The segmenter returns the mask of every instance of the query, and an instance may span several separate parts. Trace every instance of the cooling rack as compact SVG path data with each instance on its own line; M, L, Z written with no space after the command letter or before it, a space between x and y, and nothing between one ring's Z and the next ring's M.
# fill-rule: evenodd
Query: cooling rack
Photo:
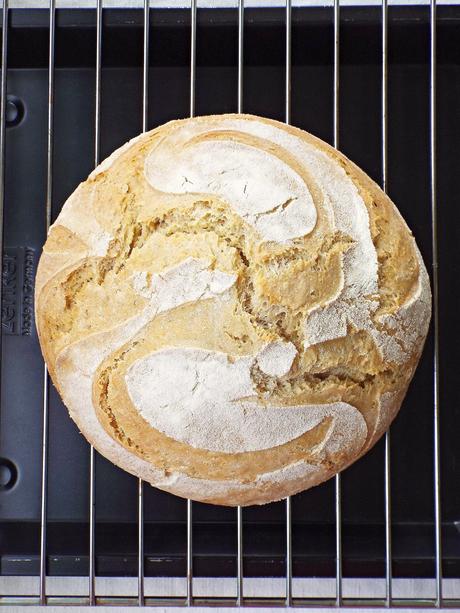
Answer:
M184 539L185 579L177 584L176 577L156 578L155 588L151 573L146 577L145 516L146 485L139 480L136 487L137 526L136 531L135 577L121 578L97 577L97 453L89 447L88 514L87 577L68 577L60 585L50 571L51 562L48 544L49 448L50 443L49 412L51 389L46 366L42 366L40 507L39 522L38 582L30 577L14 575L14 556L9 557L12 570L3 572L0 603L6 605L122 605L127 611L129 606L196 606L213 605L223 607L338 607L410 607L441 608L460 607L460 581L451 574L443 580L441 497L440 359L437 162L437 4L446 4L431 0L420 4L425 6L424 26L428 29L426 59L428 69L427 112L429 175L428 183L431 226L431 273L433 296L432 343L428 347L432 376L432 448L433 568L432 579L393 577L393 547L396 531L392 519L392 452L390 431L385 435L383 450L383 481L384 551L383 578L363 580L344 578L343 557L343 506L345 502L340 473L334 479L334 578L314 579L293 572L293 498L284 500L283 577L267 578L245 576L245 548L246 534L244 512L240 507L234 510L235 575L210 578L195 576L194 521L195 503L187 500ZM57 0L50 0L46 10L48 49L46 124L47 128L44 229L48 229L53 218L56 123L54 118L57 64L56 27ZM2 224L7 198L5 187L7 163L7 126L14 126L24 112L20 100L8 94L8 61L10 12L21 4L4 0L2 16L2 51L0 123L0 206ZM380 145L380 184L387 191L389 166L388 109L389 87L389 8L387 0L372 3L378 12L380 61L379 141ZM359 4L334 0L326 4L330 11L332 107L330 117L333 146L341 148L341 35L343 5ZM292 78L293 12L299 6L305 9L323 3L272 2L273 17L284 51L283 120L290 124L294 84ZM153 83L150 69L152 42L156 35L154 13L159 9L153 0L129 4L142 16L142 49L140 70L141 104L139 112L143 132L149 129L149 106ZM104 38L104 12L116 6L113 2L98 0L90 6L95 15L94 115L93 166L101 160L102 80ZM235 3L211 3L209 11L233 10L235 14L236 77L233 98L234 110L244 113L246 88L245 49L246 15L253 2L239 0ZM186 9L189 32L189 54L188 115L196 115L198 14L197 0L192 0ZM8 298L8 285L5 280L5 263L18 256L4 245L2 231L3 275L0 296L3 305ZM14 463L2 462L2 486L5 492L16 478ZM22 307L21 334L27 336L26 318ZM23 12L42 5L31 2ZM260 12L271 9L256 3ZM179 7L172 2L168 4L173 11ZM458 487L458 480L448 485L452 488ZM5 310L3 306L3 326L5 334ZM459 11L452 15L460 21Z

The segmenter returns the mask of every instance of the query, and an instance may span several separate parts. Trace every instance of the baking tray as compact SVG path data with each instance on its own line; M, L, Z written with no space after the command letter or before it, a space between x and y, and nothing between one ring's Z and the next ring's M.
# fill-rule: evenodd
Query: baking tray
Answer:
M35 267L44 241L47 164L48 60L48 10L10 10L5 185L3 287L3 332L0 429L0 561L2 575L39 574L43 397L43 365L30 308ZM460 9L438 6L437 143L439 253L440 383L443 567L444 577L460 577L460 521L458 366L460 359L458 309L460 295L459 262L458 161L460 157ZM429 269L431 259L429 79L429 8L388 7L388 191L412 229ZM393 571L395 577L433 577L435 571L433 393L433 340L431 332L409 393L391 430ZM95 10L56 10L52 219L57 215L64 201L94 167L96 21ZM46 569L48 575L88 575L89 449L51 385L49 397L49 418ZM341 13L340 72L340 149L378 182L382 182L381 110L381 12L376 8L342 8ZM104 9L103 20L100 126L101 159L142 129L143 11ZM291 122L328 141L333 141L333 14L331 8L292 8ZM343 576L383 576L385 571L385 526L384 441L342 474ZM96 454L95 571L97 575L137 575L138 481ZM190 10L150 10L149 128L189 114L190 62ZM285 13L279 9L245 9L243 111L283 120L285 116ZM237 110L237 10L198 10L195 114L230 112ZM292 498L292 547L294 576L333 576L335 572L335 493L333 480ZM178 576L186 574L186 501L145 485L144 492L145 576ZM193 503L193 571L195 576L235 576L237 560L236 510ZM280 576L286 573L285 503L243 509L244 576Z

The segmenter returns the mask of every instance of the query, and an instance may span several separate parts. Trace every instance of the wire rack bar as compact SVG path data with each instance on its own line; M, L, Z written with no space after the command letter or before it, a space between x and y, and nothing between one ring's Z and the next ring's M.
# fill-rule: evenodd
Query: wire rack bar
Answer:
M99 164L100 158L100 118L101 96L101 68L102 46L102 0L97 0L96 11L96 67L95 112L95 134L94 161L95 167Z
M238 505L237 510L237 599L236 603L238 607L243 605L244 592L243 594L243 528L242 507Z
M334 12L333 16L334 22L334 47L333 70L333 144L335 148L339 148L339 79L340 57L339 50L340 52L340 0L334 0Z
M191 12L191 31L190 54L190 117L195 117L196 63L196 30L197 8L197 0L191 0L190 8ZM187 501L187 561L186 559L187 585L186 603L188 607L193 605L193 544L192 515L193 511L192 502L189 498Z
M334 20L334 56L333 79L333 144L335 148L339 148L339 59L340 37L340 0L334 0L333 18ZM336 606L340 607L342 603L342 519L341 496L341 476L339 472L335 478L335 504L336 526Z
M143 482L141 478L138 481L138 602L139 606L144 606L145 602L144 585L144 514L143 491Z
M289 124L291 120L291 71L292 67L291 58L291 52L292 46L291 42L292 26L292 11L291 0L286 0L286 10L285 19L286 25L285 74L285 123ZM286 593L285 602L288 607L292 605L292 525L291 498L290 496L286 498Z
M46 225L47 232L51 224L53 185L53 147L54 143L53 139L54 127L54 79L55 35L55 0L49 0L49 49L48 72L48 122L47 145L47 174L45 211L46 217L45 221Z
M49 396L49 386L48 371L45 364L43 374L43 407L42 430L42 448L41 501L40 524L40 557L39 580L39 598L41 606L46 604L46 562L47 548L46 544L47 536L47 492L48 470L48 418Z
M291 607L293 602L292 593L292 500L290 496L286 498L286 593L285 604L287 607Z
M142 479L138 479L138 605L143 607L145 603L144 558L144 485ZM142 107L142 131L146 132L148 128L148 81L149 59L149 33L150 7L149 0L144 0L144 18L143 41L143 84Z
M193 510L192 506L192 502L189 498L187 501L187 567L187 589L186 602L187 606L193 606L193 558L192 525L192 516Z
M443 602L442 589L442 550L441 517L440 461L440 416L439 383L439 293L438 270L438 242L437 219L437 179L436 156L436 0L431 0L430 5L430 168L431 190L432 238L433 306L434 344L434 461L434 494L435 528L435 548L436 562L435 566L436 586L436 606L441 607Z
M95 483L96 479L95 468L95 451L92 445L90 447L90 474L89 497L89 520L90 524L89 539L89 605L96 605L95 584L95 513L96 509L95 492ZM100 154L100 116L101 94L101 63L102 41L102 0L97 0L96 13L96 62L95 107L95 135L94 158L95 167L99 164Z
M385 435L384 465L385 477L384 485L385 491L385 576L386 590L385 607L392 607L392 537L391 502L391 433L389 429Z
M149 50L150 16L150 0L144 0L144 18L143 41L143 91L142 114L142 131L145 132L148 130L148 97L149 75Z
M190 117L195 117L195 95L196 73L196 29L197 7L197 0L191 0L191 26L190 71Z
M385 607L391 607L392 601L392 555L391 512L391 434L389 429L385 435L384 464L385 520L385 580L386 588ZM381 122L382 169L382 188L387 193L387 163L388 157L387 134L388 88L388 4L387 0L382 0L382 96L381 107L382 111Z
M243 51L244 39L244 0L238 0L238 79L237 102L237 112L241 114L243 105L243 69L244 55Z
M92 445L90 447L90 473L89 496L89 519L90 523L89 540L89 558L88 591L89 603L92 607L96 603L95 590L95 451Z
M243 79L244 51L243 47L244 43L244 0L238 0L238 61L237 84L237 112L242 114L243 108ZM237 606L242 606L244 597L243 588L243 528L242 507L238 505L237 510Z
M381 126L382 166L382 187L385 192L387 192L387 157L388 153L387 140L387 130L388 94L388 77L387 79L388 71L388 4L387 0L382 0L382 99L381 103L382 107Z
M336 606L338 607L342 606L342 531L341 526L342 522L341 499L341 476L339 472L335 479L335 500L336 522Z
M46 604L46 581L47 531L47 497L48 475L48 439L49 425L48 421L49 407L49 380L47 367L44 363L43 380L43 388L42 453L41 498L40 531L40 558L39 581L39 597L41 606ZM47 173L45 215L45 227L47 235L51 222L53 178L53 140L54 118L54 65L55 43L55 0L50 0L49 7L49 48L48 71L48 121L47 144Z
M291 0L286 0L286 55L285 78L285 122L290 125L291 119L291 70L292 66L291 57L291 52L292 46L291 42L292 34L292 9Z

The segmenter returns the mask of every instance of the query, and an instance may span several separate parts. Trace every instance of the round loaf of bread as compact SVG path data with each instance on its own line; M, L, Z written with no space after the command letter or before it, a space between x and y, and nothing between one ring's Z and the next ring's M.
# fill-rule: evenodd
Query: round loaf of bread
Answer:
M380 437L396 415L420 356L430 320L431 299L428 275L412 235L394 205L373 181L338 151L300 129L251 115L221 115L174 121L131 140L98 166L69 198L49 233L39 265L36 283L36 317L41 345L52 379L79 428L100 453L120 467L162 489L195 500L226 505L250 505L277 500L324 481L362 456Z

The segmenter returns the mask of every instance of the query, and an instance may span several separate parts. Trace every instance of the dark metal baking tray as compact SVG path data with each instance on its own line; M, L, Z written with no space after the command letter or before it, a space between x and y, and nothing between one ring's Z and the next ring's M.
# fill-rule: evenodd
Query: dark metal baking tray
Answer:
M47 10L10 11L8 90L11 104L6 144L5 258L4 262L3 347L0 428L0 558L2 574L38 574L40 513L43 364L29 308L34 271L45 235L48 27ZM460 296L458 183L460 151L460 7L438 7L438 166L440 310L443 562L445 577L460 577L460 535L454 521L460 520L458 367L460 360L458 305ZM427 264L431 261L431 219L429 193L429 9L389 7L388 190L413 231ZM392 428L392 491L394 576L434 576L433 480L433 406L432 339L430 335L421 362L402 409ZM94 167L95 10L57 10L54 136L53 219L68 196ZM371 8L341 9L340 138L341 150L379 182L381 178L381 79L380 12ZM51 387L49 422L48 574L88 574L89 447L68 416L55 390ZM142 87L142 11L104 9L101 116L101 158L141 131ZM332 77L333 46L331 9L293 9L292 50L292 122L331 143L333 98ZM381 443L343 474L344 574L352 576L382 576L384 572L384 476L383 447ZM137 574L137 480L97 455L96 478L96 573L109 575ZM151 10L149 127L188 115L189 61L189 11ZM244 111L284 120L284 44L283 13L278 10L246 9L245 18ZM237 10L198 10L196 114L236 111ZM332 481L292 498L294 575L334 575L334 485ZM186 503L148 486L145 490L145 575L185 575L186 531ZM194 574L227 576L236 574L236 511L197 503L194 507ZM244 510L244 575L277 576L285 573L285 505L278 503Z

